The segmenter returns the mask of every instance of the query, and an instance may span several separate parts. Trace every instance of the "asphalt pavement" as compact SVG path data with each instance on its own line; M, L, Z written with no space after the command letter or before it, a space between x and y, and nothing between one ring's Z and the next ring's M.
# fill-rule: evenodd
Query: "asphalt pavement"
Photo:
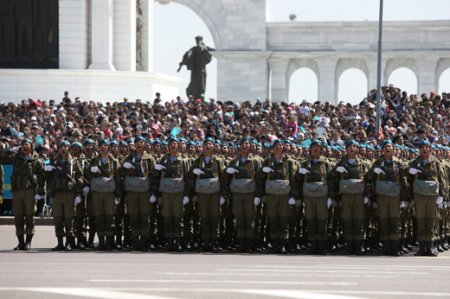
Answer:
M411 255L400 257L330 255L326 256L254 254L244 254L230 253L225 254L132 252L126 251L109 253L89 251L53 252L49 249L56 245L53 226L37 226L32 252L15 252L11 249L17 245L13 225L0 225L0 298L110 298L150 299L155 298L318 298L325 299L348 298L450 298L450 252L441 253L438 257L415 257Z

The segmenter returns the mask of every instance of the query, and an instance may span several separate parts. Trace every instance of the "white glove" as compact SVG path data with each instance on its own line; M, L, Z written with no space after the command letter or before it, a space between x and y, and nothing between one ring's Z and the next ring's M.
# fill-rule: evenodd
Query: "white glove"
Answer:
M92 173L99 173L100 171L100 169L96 166L92 166L90 170Z
M407 202L403 201L401 201L400 204L400 209L408 208L407 207Z
M385 172L381 169L377 167L373 169L373 172L377 174L378 175L382 174L385 175Z
M35 194L34 198L36 202L44 198L45 197L38 194Z
M340 166L336 168L336 171L342 174L343 173L348 173L348 172L345 167L341 166Z
M310 173L310 171L308 169L304 168L299 168L299 172L298 170L299 173L304 175L308 173Z
M443 203L443 197L442 196L438 196L436 199L436 204L439 205Z
M275 171L271 168L269 167L263 167L262 170L264 173L270 173Z
M190 200L188 196L184 196L182 200L182 204L184 205L188 204Z
M364 196L363 200L364 204L368 204L370 201L368 197L366 196Z
M88 194L90 190L89 186L85 186L82 190L84 195L87 195Z
M327 207L328 209L332 206L333 202L334 201L330 198L328 198L327 201Z
M220 201L220 206L222 206L226 201L226 199L222 196L220 196L219 203Z
M236 169L231 167L227 168L226 171L227 173L232 175L232 174L240 172Z
M12 150L15 154L16 153L20 150L20 146L15 146L17 147L13 147Z
M129 169L134 169L134 167L131 163L127 162L126 161L123 165L124 168Z
M194 170L193 168L193 173L198 176L198 175L205 174L201 169L197 168L195 168Z
M116 196L114 203L115 201L115 204L116 206L120 204L121 199L117 197Z
M410 168L409 170L409 174L414 175L418 174L416 173L420 173L423 172L415 168Z
M448 208L448 204L449 203L445 202L443 204L444 209L447 209Z
M75 205L77 205L81 203L81 197L80 196L76 196L74 200Z
M291 197L292 198L289 198L288 203L290 206L291 204L291 206L296 204L295 198Z
M44 171L49 172L53 171L55 168L54 166L50 165L45 165L44 167Z
M160 164L155 164L155 169L158 171L162 171L160 170L166 169L166 167Z
M153 202L154 204L157 200L156 196L152 195L151 195L149 199L149 203L153 204Z
M259 205L260 205L261 201L262 200L258 197L255 197L254 199L254 203L255 207Z

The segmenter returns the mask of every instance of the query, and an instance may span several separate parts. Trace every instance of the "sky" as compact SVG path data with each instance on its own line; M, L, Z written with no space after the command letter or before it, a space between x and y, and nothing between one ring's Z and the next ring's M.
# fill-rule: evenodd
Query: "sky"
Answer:
M214 44L210 32L201 19L188 7L173 2L163 5L155 2L154 9L154 71L183 78L180 90L180 95L185 98L185 89L189 82L189 71L184 67L178 74L176 71L183 54L191 47L195 45L194 36L202 35L206 44L214 48ZM270 16L274 22L288 22L290 14L296 14L296 22L321 21L377 21L379 16L379 0L308 0L266 0L271 2ZM444 20L450 18L450 0L384 0L383 19L387 21L400 20ZM359 103L366 95L367 80L361 71L354 69L349 69L340 76L338 100L354 103ZM297 102L306 99L313 101L317 100L317 80L312 72L307 69L300 69L294 73L290 79L289 101ZM417 79L410 69L402 68L396 70L387 81L411 93L417 93ZM217 63L215 58L207 67L208 75L206 97L217 98ZM450 91L450 68L440 78L440 93L444 90Z

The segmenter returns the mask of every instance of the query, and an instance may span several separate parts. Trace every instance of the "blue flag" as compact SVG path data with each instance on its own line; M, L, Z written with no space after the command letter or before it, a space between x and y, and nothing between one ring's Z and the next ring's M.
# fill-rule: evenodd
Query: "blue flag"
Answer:
M175 127L171 130L170 135L174 137L175 137L180 133L180 129L177 127Z

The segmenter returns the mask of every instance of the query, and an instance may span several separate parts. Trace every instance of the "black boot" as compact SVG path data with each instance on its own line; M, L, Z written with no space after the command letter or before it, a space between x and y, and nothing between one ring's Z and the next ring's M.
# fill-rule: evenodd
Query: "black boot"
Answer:
M26 236L26 240L24 250L29 251L31 250L31 243L33 236L34 235L27 234Z
M95 234L93 233L89 235L88 241L87 244L88 242L88 247L90 248L94 248L94 244Z
M443 243L442 237L441 239L439 239L436 243L437 246L436 247L439 252L443 252L445 251L442 245Z
M77 245L78 249L83 250L85 250L88 246L87 242L85 238L86 237L79 237L81 238L77 238Z
M350 240L347 240L347 245L346 254L349 255L353 255L354 253L354 241Z
M113 251L114 243L114 236L107 236L106 239L105 250L110 252Z
M407 247L407 240L405 238L401 238L400 241L400 248L399 248L402 254L406 254L409 253L409 249Z
M25 250L25 246L24 235L19 235L21 236L17 236L18 241L18 245L14 248L15 251L20 250Z
M355 250L356 255L363 255L365 254L365 250L363 246L363 241L355 241L355 246L354 244Z
M140 244L140 248L142 252L147 252L149 249L149 238L145 237L141 237Z
M175 238L174 250L177 252L183 252L182 239L180 238Z
M52 251L63 251L65 249L63 239L63 237L62 236L58 237L60 236L57 237L57 242L58 242L57 246L52 249Z
M116 235L115 242L115 248L118 250L122 250L122 248L123 248L121 235Z
M238 246L238 252L243 253L246 251L246 240L243 238L239 238L238 243L239 243Z
M415 256L426 256L427 254L426 244L425 243L427 242L421 241L419 244L419 249L415 254Z
M70 236L66 237L65 251L72 251L75 246L75 241L74 237Z
M247 253L252 253L254 250L254 240L251 238L246 238L245 241L245 249Z
M140 246L140 240L139 236L138 236L131 238L133 239L132 244L132 250L136 251L140 251L141 247Z
M319 240L321 241L316 241L318 245L316 246L318 246L317 250L317 254L322 255L327 255L327 248L326 246L327 242L323 240Z
M98 236L99 241L98 246L94 249L97 251L104 251L106 247L105 242L105 237L103 236Z
M391 255L392 252L391 243L389 240L384 240L382 241L383 247L383 255Z
M438 256L439 252L437 248L435 247L433 242L432 241L428 241L430 242L427 242L427 250L428 256L432 256L434 257Z
M167 242L166 249L169 253L170 252L174 251L174 239L172 238L167 238Z
M394 256L401 256L402 254L400 249L399 248L400 241L398 240L393 240L395 241L390 241L391 245L391 255Z
M286 240L282 240L278 243L280 244L278 251L281 254L285 254L287 253L286 246Z
M318 253L318 241L314 240L311 240L311 247L309 251L307 252L310 254L314 255Z

